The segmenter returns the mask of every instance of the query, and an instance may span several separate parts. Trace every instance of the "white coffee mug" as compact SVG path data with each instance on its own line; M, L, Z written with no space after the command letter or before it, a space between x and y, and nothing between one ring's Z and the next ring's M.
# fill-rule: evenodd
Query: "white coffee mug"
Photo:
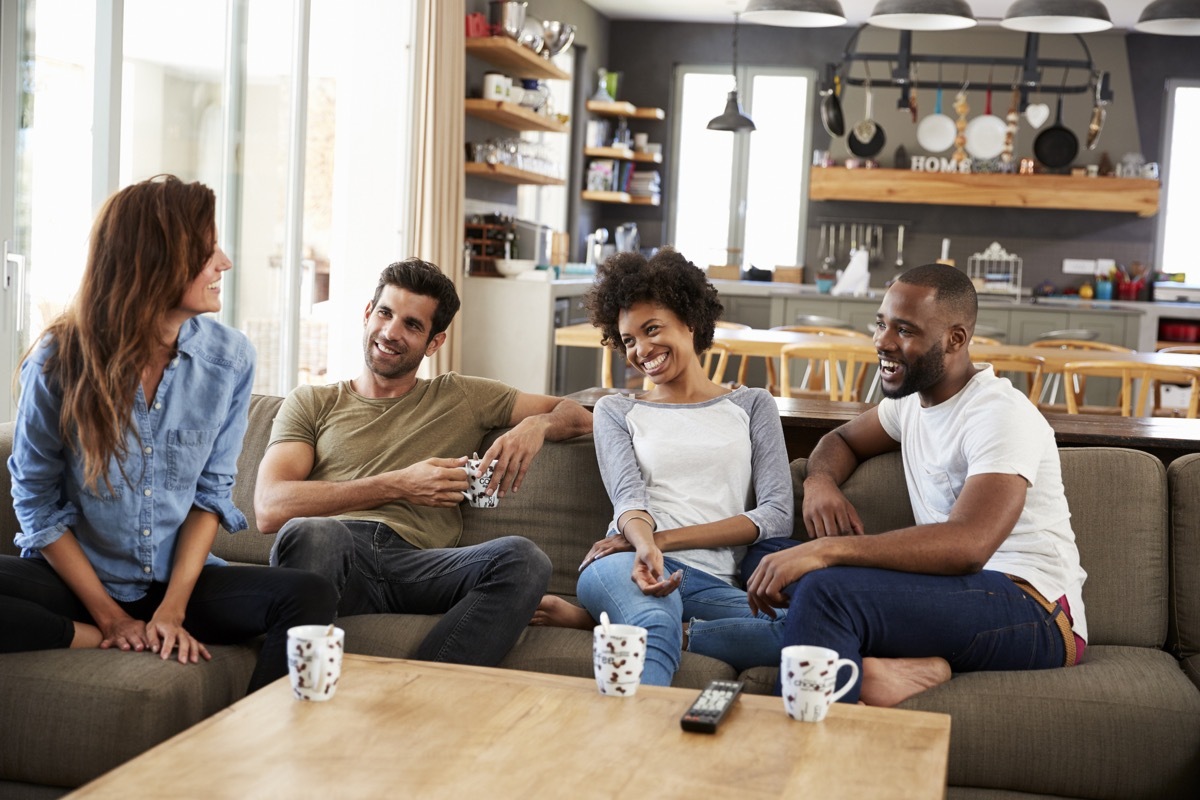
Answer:
M783 648L781 654L780 679L785 710L794 721L819 722L824 719L831 704L844 696L859 679L859 669L857 664L849 659L839 658L837 652L823 647L797 645ZM838 673L842 667L850 667L853 675L840 690L835 690Z
M493 460L484 472L477 476L476 472L483 463L476 452L463 467L470 481L470 488L462 493L470 506L482 508L495 508L500 503L498 493L489 495L485 492L490 485L497 460Z
M595 625L593 641L593 658L594 672L599 692L604 695L626 697L634 696L640 683L645 661L647 632L643 627L621 624Z
M301 700L322 701L330 699L335 693L340 676L344 646L344 630L328 625L305 625L288 628L287 660L294 697Z
M483 99L503 101L508 100L511 86L511 82L509 78L503 74L498 72L488 72L484 74L483 83Z

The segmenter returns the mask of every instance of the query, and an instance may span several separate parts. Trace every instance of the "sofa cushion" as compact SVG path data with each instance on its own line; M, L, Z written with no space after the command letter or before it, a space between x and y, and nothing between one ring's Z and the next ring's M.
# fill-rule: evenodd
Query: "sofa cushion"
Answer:
M11 478L7 465L8 458L12 451L15 423L9 422L0 424L0 554L19 555L20 551L14 544L13 539L19 527L11 499Z
M1091 643L1162 647L1167 635L1167 488L1165 471L1160 460L1146 453L1128 449L1091 447L1060 449L1064 485L1081 562L1088 575L1083 591ZM900 453L887 453L863 463L844 484L843 491L857 509L869 534L913 524ZM797 459L792 466L797 511L802 507L806 459Z
M238 461L238 472L233 492L233 503L246 515L249 525L247 530L231 535L223 527L219 532L213 547L214 554L231 562L264 565L269 564L269 553L275 536L261 534L257 526L253 500L258 468L266 449L275 415L283 401L282 397L266 395L253 395L249 411L249 422Z
M519 491L507 494L494 509L463 506L464 529L460 544L469 545L507 535L520 535L529 538L549 556L554 568L549 585L549 592L574 597L578 573L577 568L594 542L604 537L613 512L600 476L592 436L586 435L562 442L546 443L530 468ZM496 431L485 440L484 448L503 432Z
M67 787L79 786L233 703L244 695L257 659L257 648L250 646L208 646L213 660L185 665L148 654L95 649L43 651L4 655L0 695L3 722L0 726L0 776L8 780Z
M592 633L583 630L549 627L527 627L499 667L585 678L592 678ZM346 631L346 652L394 658L411 658L424 635L434 626L440 617L431 615L359 615L342 618L339 623ZM724 662L701 655L685 652L673 682L676 687L701 689L714 679L735 679L736 671Z
M1172 550L1171 557L1171 589L1169 642L1170 650L1183 660L1184 669L1195 683L1200 687L1200 453L1193 453L1174 460L1167 471L1171 501L1170 517Z

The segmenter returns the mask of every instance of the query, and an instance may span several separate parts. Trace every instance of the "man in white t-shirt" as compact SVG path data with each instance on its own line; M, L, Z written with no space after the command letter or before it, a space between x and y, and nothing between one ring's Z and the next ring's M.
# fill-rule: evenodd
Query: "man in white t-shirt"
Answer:
M783 633L786 643L826 646L861 665L861 680L841 700L888 706L949 679L953 672L1050 668L1074 665L1082 656L1087 634L1081 590L1084 581L1062 484L1059 457L1052 429L1028 398L988 366L975 367L967 351L977 316L977 296L969 279L956 268L933 264L904 272L886 294L876 318L875 346L878 350L884 401L821 439L808 461L802 516L812 540L767 556L746 584L752 609L790 606ZM900 448L916 526L865 537L858 513L839 488L863 460Z

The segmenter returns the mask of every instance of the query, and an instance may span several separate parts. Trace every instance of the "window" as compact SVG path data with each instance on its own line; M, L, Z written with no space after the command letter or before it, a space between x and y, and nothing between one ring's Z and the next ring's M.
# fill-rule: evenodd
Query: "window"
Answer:
M1200 198L1194 188L1200 181L1200 152L1194 146L1194 132L1200 128L1200 83L1193 81L1169 81L1167 88L1167 115L1163 151L1164 201L1159 222L1159 270L1168 273L1185 273L1187 284L1200 284L1200 266L1194 256L1194 224L1200 213Z
M730 70L717 67L678 67L676 73L673 143L671 152L675 154L667 236L682 253L698 265L736 263L771 270L778 265L802 264L806 233L808 169L810 164L812 96L815 74L811 70L739 68L738 89L744 112L754 120L757 129L749 134L707 130L708 121L723 111L728 93L734 86Z

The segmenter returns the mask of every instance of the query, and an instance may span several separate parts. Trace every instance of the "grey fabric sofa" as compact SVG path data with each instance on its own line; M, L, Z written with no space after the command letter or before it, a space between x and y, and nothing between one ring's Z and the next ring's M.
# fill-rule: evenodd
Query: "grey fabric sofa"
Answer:
M1091 576L1085 592L1093 641L1080 668L1039 673L966 675L907 703L909 707L952 713L950 796L968 798L1067 796L1105 798L1190 796L1200 784L1200 483L1200 455L1179 458L1167 475L1157 460L1138 452L1097 448L1063 452L1065 477L1085 567ZM256 657L254 645L212 648L213 662L188 667L142 655L102 651L61 651L0 655L0 798L53 797L87 781L236 701L243 693ZM464 508L464 544L508 533L528 536L547 552L555 566L549 590L573 600L577 565L612 516L589 436L544 447L520 492L505 498L497 509ZM280 398L255 397L235 497L250 519L251 531L218 537L217 554L233 562L265 564L272 538L256 533L252 500L256 472ZM582 631L530 627L502 666L590 678L590 635ZM884 530L910 518L898 459L889 456L864 465L847 488L871 530ZM409 657L434 620L410 615L343 617L348 651L392 657ZM12 425L0 426L0 551L11 552L16 523L12 513L6 461L11 449ZM698 689L711 679L736 677L732 667L712 659L686 653L675 685ZM767 691L775 679L772 668L744 672L749 691ZM804 474L801 460L792 466L797 478Z

